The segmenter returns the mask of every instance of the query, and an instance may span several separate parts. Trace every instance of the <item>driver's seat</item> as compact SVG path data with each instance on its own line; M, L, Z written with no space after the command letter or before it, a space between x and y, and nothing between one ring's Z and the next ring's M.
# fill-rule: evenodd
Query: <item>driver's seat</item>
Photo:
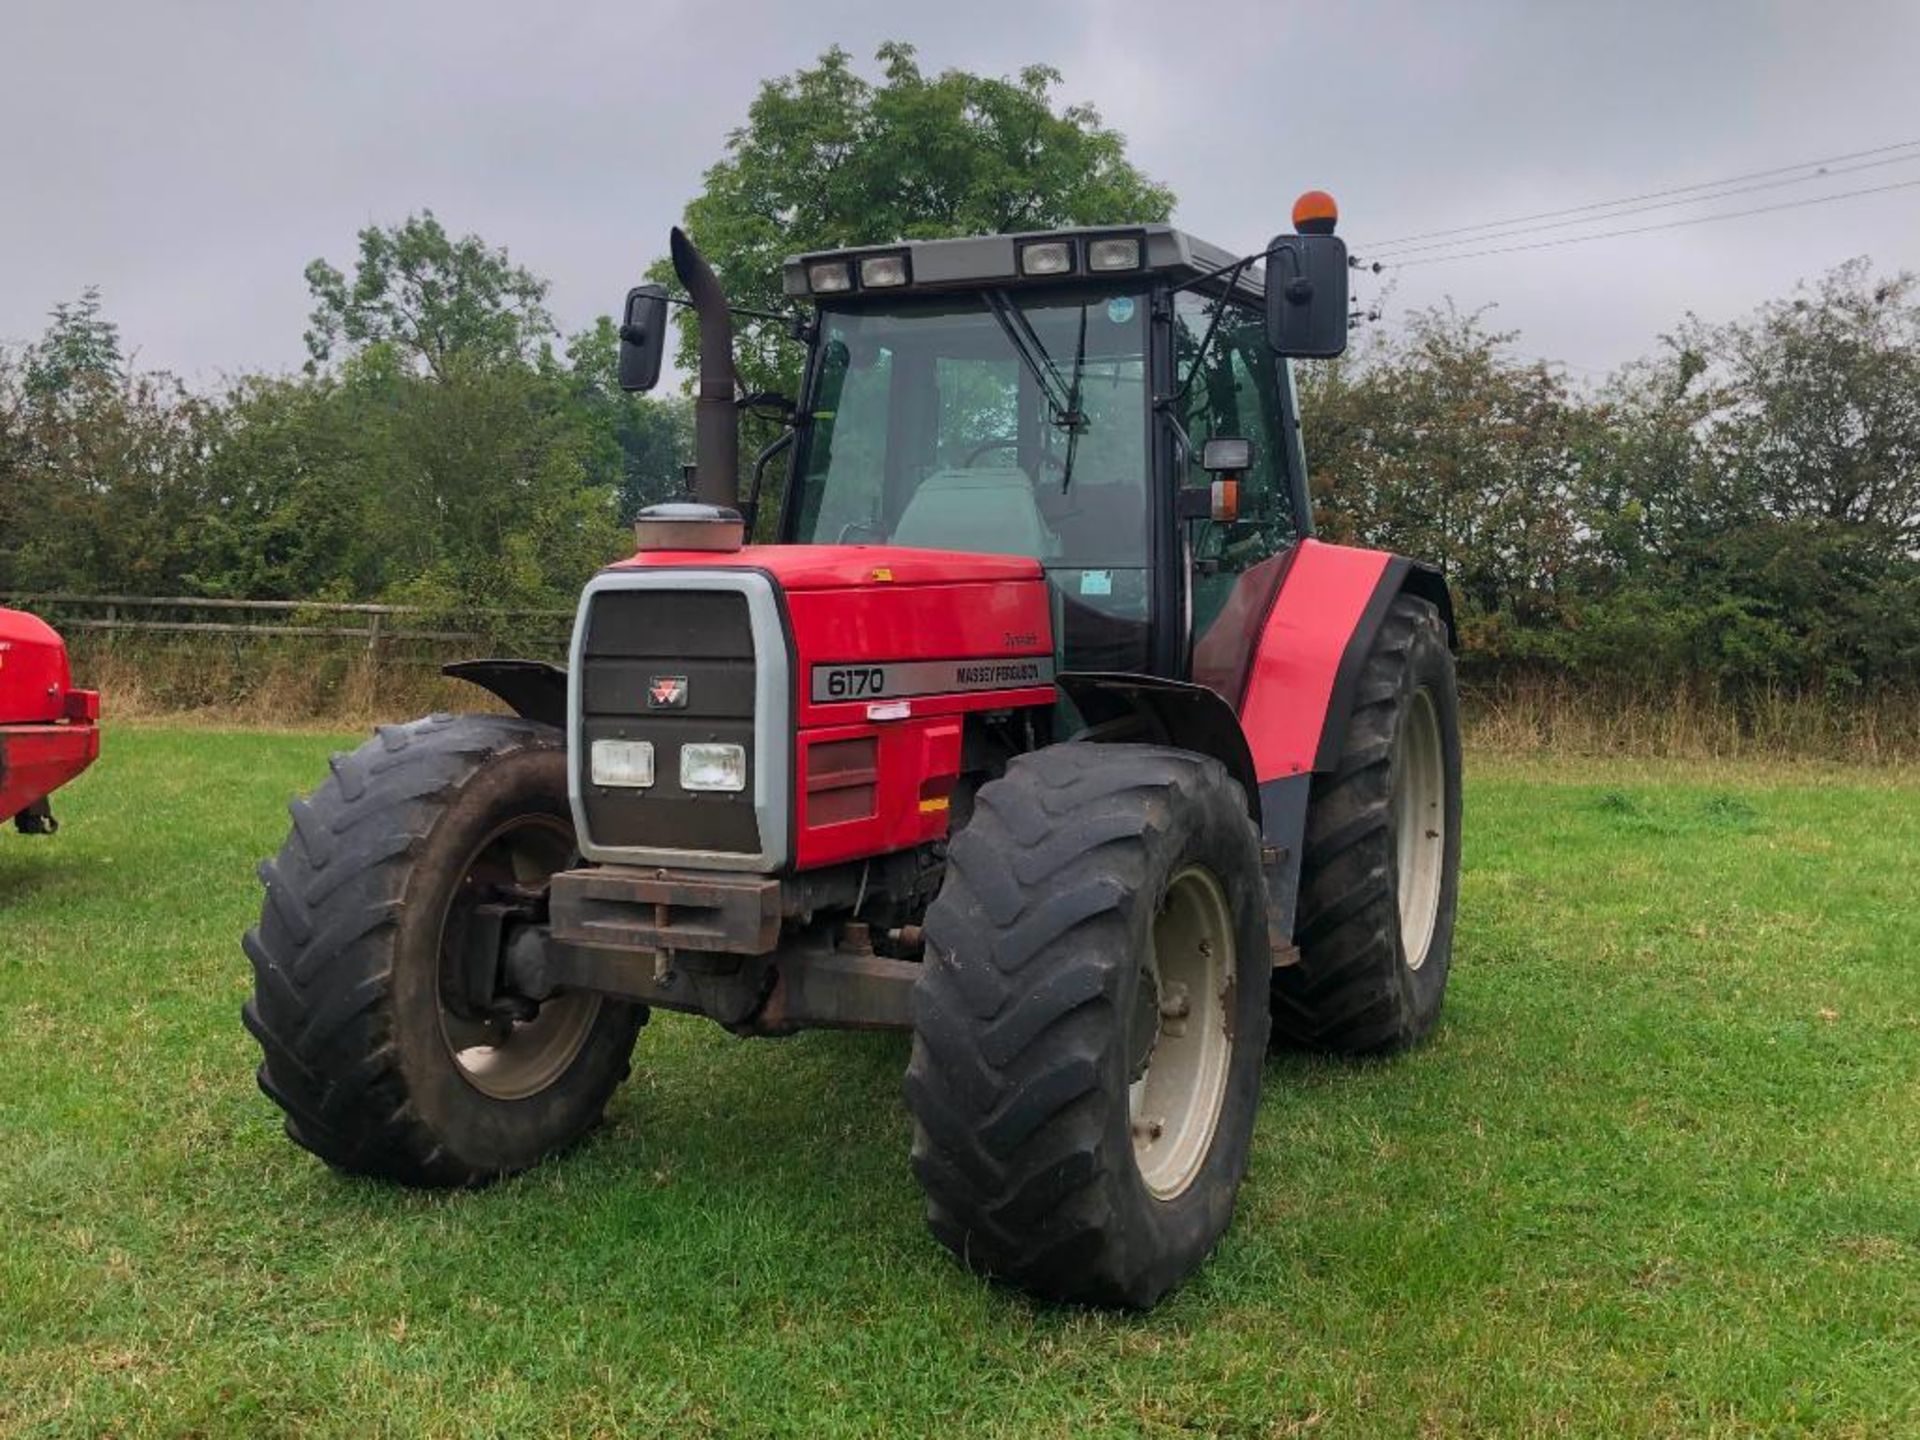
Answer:
M903 512L890 540L894 544L912 547L1047 558L1058 553L1058 541L1046 525L1025 472L1014 466L938 470L924 478Z

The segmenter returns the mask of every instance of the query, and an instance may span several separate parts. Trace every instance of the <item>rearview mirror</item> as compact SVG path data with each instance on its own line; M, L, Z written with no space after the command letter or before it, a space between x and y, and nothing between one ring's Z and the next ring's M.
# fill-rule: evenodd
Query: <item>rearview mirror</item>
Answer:
M619 335L618 383L625 392L648 392L657 385L663 361L667 326L667 291L661 284L637 286L628 292Z
M1348 332L1348 261L1344 240L1330 234L1295 234L1275 238L1269 249L1265 275L1267 342L1278 355L1294 358L1331 358L1345 352Z

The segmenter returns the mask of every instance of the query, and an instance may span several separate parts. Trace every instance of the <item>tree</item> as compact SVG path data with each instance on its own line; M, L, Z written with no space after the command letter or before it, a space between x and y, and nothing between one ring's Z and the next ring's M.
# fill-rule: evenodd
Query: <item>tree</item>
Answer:
M214 408L163 373L136 373L124 362L117 325L104 317L97 289L89 286L76 302L57 304L41 337L14 356L0 355L0 588L163 591L177 587L191 559L203 508L197 487Z
M1594 584L1583 637L1597 660L1662 654L1672 671L1710 677L1725 688L1766 684L1839 693L1912 682L1920 672L1920 366L1920 312L1912 276L1875 277L1865 261L1853 261L1744 320L1716 326L1690 318L1668 342L1669 357L1624 371L1610 391L1608 490L1587 507L1615 562L1610 583Z
M1593 441L1590 414L1549 366L1511 354L1513 335L1488 329L1481 314L1444 307L1413 313L1405 331L1339 363L1301 368L1301 405L1316 512L1332 537L1385 548L1440 564L1449 575L1469 643L1479 650L1504 651L1508 630L1554 624L1564 611L1569 570L1578 552L1579 525L1569 499Z
M59 404L9 402L6 383L0 385L0 587L176 594L193 560L205 504L199 487L212 407L164 374L128 374L86 385L83 403L69 403L76 392L64 392Z
M531 360L556 329L543 304L549 284L471 234L454 241L429 209L393 227L369 226L358 233L359 253L352 282L324 259L313 260L304 272L315 301L306 341L315 366L327 363L343 345L350 351L386 344L436 378L444 378L450 366L463 360L487 365L510 359Z
M363 598L376 594L378 558L391 539L370 522L372 481L382 472L367 453L368 416L352 384L333 377L252 377L234 383L222 398L209 436L195 568L187 583L192 593L260 599Z
M761 308L781 308L781 261L801 251L920 238L1081 225L1165 221L1175 197L1126 160L1124 136L1105 126L1091 105L1054 105L1060 73L1045 65L1027 66L1014 78L989 78L957 70L924 75L910 45L894 41L878 48L883 78L875 84L857 74L845 49L829 48L816 65L763 83L743 126L729 134L726 154L705 173L703 192L686 206L684 222L735 302ZM797 350L763 327L738 345L741 376L748 389L792 389L797 372ZM691 369L698 349L689 316L682 315L680 364ZM663 259L648 273L671 283L671 265Z
M1729 478L1728 502L1739 512L1756 506L1772 517L1849 527L1865 545L1910 555L1920 552L1920 297L1911 274L1878 279L1863 258L1841 266L1790 299L1767 304L1754 318L1705 333L1736 399L1717 425L1718 472Z
M573 402L602 443L592 467L593 483L609 485L617 492L620 523L629 523L640 508L675 497L685 490L680 468L692 445L692 406L683 396L643 397L623 392L617 381L618 341L613 319L602 315L590 326L567 340L567 378Z
M114 382L124 366L117 325L103 317L98 286L87 286L77 301L57 303L50 315L51 322L40 340L26 349L24 357L24 388L28 395L44 403Z

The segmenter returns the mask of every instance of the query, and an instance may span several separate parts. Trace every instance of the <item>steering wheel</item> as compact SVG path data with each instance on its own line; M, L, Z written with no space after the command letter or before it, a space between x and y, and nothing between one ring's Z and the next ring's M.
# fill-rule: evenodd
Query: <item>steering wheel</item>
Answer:
M963 461L962 468L973 468L981 455L991 451L1016 447L1019 442L1017 437L1007 437L987 440L975 446L968 451Z
M836 543L843 544L860 544L881 539L880 526L873 520L855 520L847 523L839 531Z
M965 457L961 468L973 468L980 456L991 451L1016 447L1019 443L1018 438L1008 437L985 441L971 449ZM1043 452L1039 457L1042 464L1062 473L1066 472L1063 458L1050 452Z

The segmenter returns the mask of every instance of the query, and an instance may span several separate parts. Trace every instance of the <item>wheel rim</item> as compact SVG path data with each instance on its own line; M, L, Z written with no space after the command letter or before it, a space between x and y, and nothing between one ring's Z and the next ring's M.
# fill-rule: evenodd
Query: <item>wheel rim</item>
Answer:
M543 888L553 874L575 862L571 828L551 816L521 816L496 828L475 850L442 919L438 1003L441 1034L458 1071L471 1086L494 1099L519 1100L544 1091L568 1069L584 1045L601 1007L601 996L592 992L561 992L540 1003L530 1016L520 1019L471 1017L453 997L460 993L460 941L473 907L504 892Z
M1174 875L1153 926L1132 1027L1134 1061L1129 1089L1129 1118L1136 1163L1148 1190L1161 1200L1172 1200L1187 1189L1205 1163L1222 1108L1233 1044L1231 1005L1236 956L1231 913L1219 881L1205 869L1192 866Z
M1396 737L1392 762L1398 908L1403 959L1409 968L1418 970L1427 958L1438 916L1445 850L1445 767L1437 712L1428 689L1417 690Z

